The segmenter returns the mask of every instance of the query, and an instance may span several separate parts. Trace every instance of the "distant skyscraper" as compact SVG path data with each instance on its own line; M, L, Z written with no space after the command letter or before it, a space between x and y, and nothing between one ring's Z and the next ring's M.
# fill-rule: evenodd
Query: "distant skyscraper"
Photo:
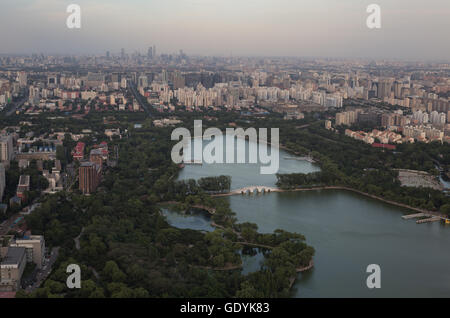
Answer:
M184 75L183 77L179 71L175 71L173 75L173 80L172 78L173 85L175 90L180 88L184 88L185 86L185 80Z
M148 49L147 57L148 59L152 59L153 57L153 49L154 48L150 47Z
M19 72L18 76L18 80L20 87L26 87L27 85L27 75L26 73L22 71L23 72Z
M156 47L154 44L153 49L153 57L157 57Z
M125 57L125 50L123 47L121 50L121 59L124 59Z
M164 68L162 71L161 77L163 82L166 83L168 82L168 74L166 70Z

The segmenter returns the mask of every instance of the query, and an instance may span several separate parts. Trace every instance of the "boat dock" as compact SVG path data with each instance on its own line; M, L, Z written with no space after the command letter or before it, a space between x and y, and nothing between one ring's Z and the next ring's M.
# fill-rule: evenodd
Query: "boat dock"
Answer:
M443 216L438 216L430 214L424 213L417 213L415 214L405 215L401 217L405 220L413 219L417 218L420 219L415 222L418 224L422 224L436 222L443 220L447 222L447 219L442 217Z
M410 219L424 217L429 216L424 213L416 213L418 214L415 214L405 215L401 217L405 220L409 220Z
M429 223L434 222L441 221L441 217L435 217L437 216L425 219L417 220L416 223L418 224Z

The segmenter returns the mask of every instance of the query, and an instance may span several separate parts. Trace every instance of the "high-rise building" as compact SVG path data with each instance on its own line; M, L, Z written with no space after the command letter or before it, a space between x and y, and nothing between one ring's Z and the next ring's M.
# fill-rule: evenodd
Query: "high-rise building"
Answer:
M353 124L357 121L358 117L358 113L361 111L346 111L348 112L337 113L336 116L336 126L343 125L345 125L349 126Z
M13 149L13 139L11 135L6 135L8 136L0 136L0 161L8 163L12 160L14 156Z
M402 96L402 92L403 84L401 82L395 81L394 84L394 94L395 98L401 98Z
M164 69L163 69L161 74L161 78L164 83L167 83L168 81L168 74L166 70Z
M390 81L388 80L381 80L378 84L378 93L377 97L381 99L383 99L390 96L392 85Z
M80 191L84 194L89 194L95 191L100 183L101 171L101 167L97 164L93 162L87 161L86 162L82 162L79 168L79 187Z
M2 202L4 191L6 186L5 169L2 163L0 163L0 203Z

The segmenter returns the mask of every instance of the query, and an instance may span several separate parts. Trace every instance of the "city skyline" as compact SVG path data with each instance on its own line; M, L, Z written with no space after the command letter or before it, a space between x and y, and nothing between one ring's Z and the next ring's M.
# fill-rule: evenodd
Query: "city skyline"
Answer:
M178 0L145 2L141 0L125 1L91 1L81 0L75 2L81 6L82 29L70 29L66 28L67 6L75 1L57 0L36 0L30 1L18 0L4 4L0 16L4 24L17 26L14 33L1 32L2 47L1 54L103 54L107 51L120 52L121 48L126 48L128 53L136 49L145 54L148 47L156 44L159 53L173 53L183 49L188 55L219 56L262 56L320 57L419 60L449 60L450 44L441 37L439 30L450 30L450 21L446 18L450 8L450 3L440 0L431 0L426 5L416 1L376 1L381 8L382 29L370 29L365 25L368 14L365 9L372 2L351 0L336 3L326 0L315 3L311 1L247 1L243 3L234 0L230 1Z

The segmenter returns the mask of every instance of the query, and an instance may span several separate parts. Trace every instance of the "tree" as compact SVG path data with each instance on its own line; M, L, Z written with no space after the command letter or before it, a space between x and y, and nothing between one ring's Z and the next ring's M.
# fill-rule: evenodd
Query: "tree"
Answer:
M125 281L126 277L126 276L119 268L116 262L115 262L111 260L106 262L105 266L102 272L103 277L108 281L117 283Z

